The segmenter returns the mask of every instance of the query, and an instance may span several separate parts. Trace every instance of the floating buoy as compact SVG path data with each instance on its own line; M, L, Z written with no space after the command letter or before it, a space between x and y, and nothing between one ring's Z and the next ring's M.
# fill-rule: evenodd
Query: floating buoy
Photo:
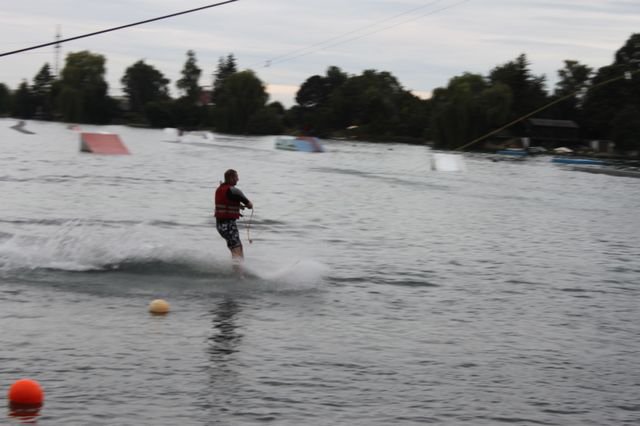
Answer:
M11 405L15 405L32 406L37 407L43 405L44 393L40 385L37 381L29 379L20 379L11 386L8 393L8 400Z
M169 312L170 308L170 307L169 303L162 299L154 299L149 305L149 310L151 313L158 314L165 314Z

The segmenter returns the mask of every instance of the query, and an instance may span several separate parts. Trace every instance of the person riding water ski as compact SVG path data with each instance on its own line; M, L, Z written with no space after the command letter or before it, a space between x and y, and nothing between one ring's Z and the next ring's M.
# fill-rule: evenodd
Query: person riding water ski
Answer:
M241 217L240 210L246 208L253 209L253 204L236 185L239 180L238 172L230 168L224 174L224 180L215 191L215 209L216 227L219 233L227 241L227 246L231 252L234 269L239 272L240 265L244 258L243 252L243 248L236 222L237 219Z

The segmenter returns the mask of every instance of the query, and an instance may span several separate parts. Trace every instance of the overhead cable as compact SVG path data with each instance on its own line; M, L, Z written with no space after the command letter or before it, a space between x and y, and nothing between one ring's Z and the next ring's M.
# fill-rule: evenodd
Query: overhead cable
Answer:
M90 33L65 39L58 40L51 42L25 48L7 52L0 53L0 57L6 56L27 51L58 44L105 33L123 29L147 23L165 19L206 9L215 7L238 1L239 0L228 0L225 1L193 9L183 11L137 22Z
M332 43L329 42L343 38L348 35L356 33L371 27L398 17L435 4L442 0L437 0L430 3L407 11L394 16L343 34L312 45L305 48L298 49L286 54L275 57L265 61L265 66L269 66L275 63L285 62L314 53L318 51L333 47L355 40L363 38L369 35L390 29L409 22L417 20L426 16L432 15L457 6L470 1L471 0L464 0L413 17L400 22L370 31Z
M279 60L313 48L318 47L335 40L338 40L348 35L354 34L368 28L373 27L385 22L395 19L399 17L416 11L436 4L441 2L443 0L436 0L427 4L419 6L384 19L375 22L345 33L338 35L317 43L313 44L309 46L297 49L285 54L271 58L266 62L270 64Z

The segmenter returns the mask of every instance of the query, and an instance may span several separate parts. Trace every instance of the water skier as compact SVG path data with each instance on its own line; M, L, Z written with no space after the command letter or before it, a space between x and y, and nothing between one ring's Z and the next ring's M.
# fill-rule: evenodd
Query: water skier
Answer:
M236 222L241 217L240 210L246 208L253 209L253 204L236 185L239 180L238 172L230 168L224 174L224 182L221 182L215 193L215 209L216 227L219 233L227 241L227 246L231 252L234 269L238 274L241 274L241 264L244 258L243 252L243 248Z

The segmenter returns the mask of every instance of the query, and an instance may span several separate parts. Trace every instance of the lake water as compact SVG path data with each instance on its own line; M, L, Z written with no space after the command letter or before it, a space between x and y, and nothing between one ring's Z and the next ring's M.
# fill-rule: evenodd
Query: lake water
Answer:
M636 425L640 423L640 180L571 171L543 156L522 162L492 162L488 156L465 154L466 172L432 172L429 147L325 140L326 154L312 154L274 150L274 137L237 137L217 135L215 142L165 143L162 131L115 126L83 128L118 133L133 155L101 156L79 152L78 135L61 123L26 122L31 135L11 130L16 121L0 118L0 382L3 394L16 379L35 378L45 390L45 403L35 421L41 425L499 425ZM228 167L239 170L239 186L254 203L256 211L239 222L249 274L242 282L232 274L230 256L212 221L212 193ZM148 304L158 297L170 302L171 312L165 316L149 315ZM25 423L4 411L0 423Z

